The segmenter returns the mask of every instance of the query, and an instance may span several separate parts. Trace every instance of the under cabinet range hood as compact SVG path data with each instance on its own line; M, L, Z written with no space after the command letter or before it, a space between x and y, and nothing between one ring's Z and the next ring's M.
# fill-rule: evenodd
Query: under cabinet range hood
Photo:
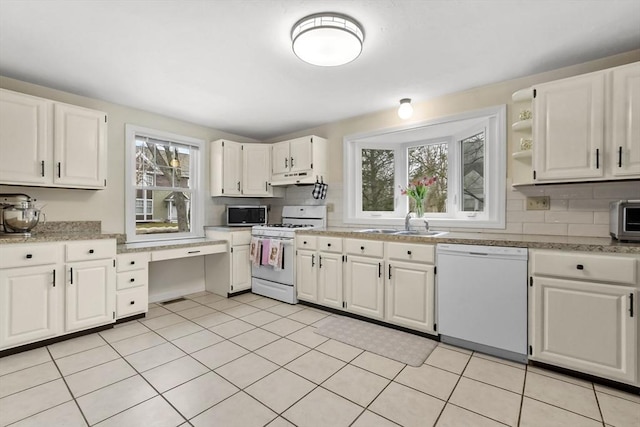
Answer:
M271 178L270 185L273 187L293 185L315 184L316 181L325 178L326 168L326 162L327 140L314 135L302 137L272 144L271 159Z

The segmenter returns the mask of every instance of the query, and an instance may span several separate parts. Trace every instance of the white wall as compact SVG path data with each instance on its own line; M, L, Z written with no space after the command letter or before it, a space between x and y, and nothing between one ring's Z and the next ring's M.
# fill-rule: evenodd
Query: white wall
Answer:
M152 113L52 89L0 76L0 87L11 90L58 101L103 111L108 114L108 184L105 190L87 190L29 187L0 186L0 193L25 193L37 199L39 205L43 205L48 221L94 220L102 221L102 230L106 233L125 233L124 171L125 153L125 124L129 123L210 141L222 138L226 138L240 142L256 142L250 139ZM227 198L215 199L207 196L205 207L205 225L221 225L225 203L235 203L235 199L230 202ZM207 171L205 183L207 195L209 192L208 157L208 145L203 157Z
M390 106L389 110L336 122L278 137L275 141L313 134L328 139L328 172L326 181L329 185L326 202L329 209L328 220L329 226L343 227L343 139L347 135L362 133L419 122L501 104L508 104L508 123L519 112L512 109L511 96L513 92L536 84L599 70L640 60L640 49L630 52L548 72L485 86L413 104L415 112L410 120L403 121L397 117L397 105ZM521 187L512 190L511 183L513 165L510 159L508 163L507 182L507 226L505 230L488 229L487 232L497 232L608 237L608 220L604 214L611 199L640 199L640 182L556 185ZM524 196L549 195L551 199L551 211L524 211ZM310 204L317 202L305 193L304 187L288 188L285 203L299 203L306 200ZM508 131L508 160L522 136ZM405 96L419 96L415 94L398 93L398 99Z

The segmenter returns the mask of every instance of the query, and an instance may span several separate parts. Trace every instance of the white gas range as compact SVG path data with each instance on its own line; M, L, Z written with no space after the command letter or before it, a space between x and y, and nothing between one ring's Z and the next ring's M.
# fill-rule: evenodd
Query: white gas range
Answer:
M252 270L252 292L292 304L297 303L295 284L295 231L326 227L326 206L284 206L282 213L282 223L256 226L252 227L252 243L260 244L260 252L259 261L253 263ZM274 240L281 248L281 264L275 267L263 262L262 247L272 246Z

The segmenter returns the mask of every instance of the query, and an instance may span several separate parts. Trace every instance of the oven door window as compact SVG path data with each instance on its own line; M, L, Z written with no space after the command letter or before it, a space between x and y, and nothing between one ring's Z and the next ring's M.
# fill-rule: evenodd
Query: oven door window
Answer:
M631 232L640 232L640 208L635 208L629 207L625 209L624 227L624 231Z

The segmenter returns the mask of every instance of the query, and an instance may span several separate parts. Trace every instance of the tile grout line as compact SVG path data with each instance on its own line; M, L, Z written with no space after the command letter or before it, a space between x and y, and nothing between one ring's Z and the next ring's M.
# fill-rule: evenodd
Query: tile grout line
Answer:
M48 347L46 349L61 377L68 391L70 396L80 412L87 426L91 426L85 414L71 390L64 376L55 360L52 355Z
M528 373L527 365L525 365L525 373L524 378L521 395L519 412L518 413L517 426L520 426L522 418L522 412L524 404L525 393L527 378L527 371Z
M464 372L467 368L475 352L472 351L471 354L468 354L469 357L464 367L461 371L456 382L456 383L450 393L445 402L445 404L439 414L434 423L434 427L438 423L446 407L449 403L449 401L451 397L455 391L463 377ZM442 347L445 348L447 347ZM427 359L428 361L428 356Z

